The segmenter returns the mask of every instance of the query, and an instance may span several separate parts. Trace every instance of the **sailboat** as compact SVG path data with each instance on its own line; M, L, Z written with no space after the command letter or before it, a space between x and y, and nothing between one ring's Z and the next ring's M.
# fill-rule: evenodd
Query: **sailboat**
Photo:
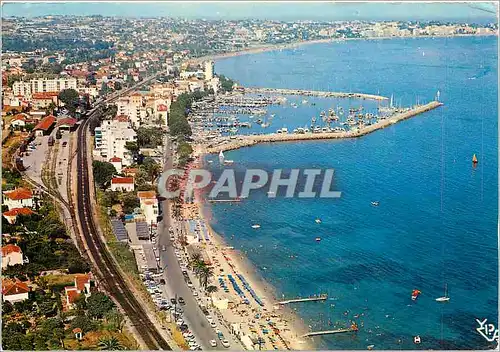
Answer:
M223 151L221 150L219 154L219 161L222 165L224 163L224 159L225 159Z
M447 302L451 299L448 297L447 290L447 285L445 285L445 295L442 297L441 297L434 299L438 302Z

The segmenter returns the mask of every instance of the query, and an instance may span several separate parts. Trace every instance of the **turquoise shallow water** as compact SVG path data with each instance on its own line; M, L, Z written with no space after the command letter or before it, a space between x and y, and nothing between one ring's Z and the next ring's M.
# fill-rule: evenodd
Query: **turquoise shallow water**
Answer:
M341 199L268 199L263 191L236 205L218 203L212 207L212 226L232 245L244 251L262 276L284 296L307 295L325 292L331 297L324 303L308 303L296 305L299 316L315 330L347 325L352 319L363 326L358 333L325 337L317 340L320 347L334 349L364 349L373 343L376 349L456 349L485 348L489 345L476 331L475 318L486 318L497 324L498 308L498 287L497 224L498 212L497 37L469 38L456 38L366 41L311 45L295 49L223 59L216 63L216 70L249 86L295 88L343 91L348 90L389 96L394 93L396 102L409 106L417 100L431 100L439 89L445 106L358 139L259 145L226 153L226 158L234 160L237 168L335 168L335 189L342 192ZM314 112L318 115L323 103L316 106L300 107L288 114L283 109L281 122L273 122L272 131L283 124L303 126ZM443 285L448 284L450 303L444 304L435 303L435 298L443 295ZM423 292L415 303L409 298L414 287ZM475 170L470 162L474 152L480 161ZM416 346L411 339L416 335L421 335L422 343ZM370 206L372 200L380 200L380 207ZM250 227L255 223L262 224L258 231ZM317 216L323 220L321 224L314 223ZM314 240L317 235L323 239L319 244Z

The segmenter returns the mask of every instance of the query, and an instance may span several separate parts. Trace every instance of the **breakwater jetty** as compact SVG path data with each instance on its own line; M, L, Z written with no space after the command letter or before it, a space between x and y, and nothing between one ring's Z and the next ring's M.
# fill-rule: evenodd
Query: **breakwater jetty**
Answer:
M247 87L243 87L239 89L246 94L270 94L289 95L312 96L321 97L344 98L348 98L370 100L376 100L380 101L389 99L386 97L377 95L361 93L339 92L320 91L310 90L293 89L275 88L263 88Z
M333 330L329 330L310 332L303 335L301 336L304 337L309 337L325 335L329 335L341 333L352 332L357 332L359 328L355 327L351 327L349 328L337 329Z
M311 302L318 301L323 301L327 299L329 295L325 294L320 295L308 297L301 297L279 301L278 304L283 305L289 304L292 303Z
M216 142L212 142L203 146L204 152L209 153L217 153L224 151L232 150L250 146L260 143L287 142L288 141L314 140L329 139L354 138L360 137L373 132L387 127L420 114L437 108L444 104L438 101L432 101L430 103L403 110L394 114L371 125L354 128L348 131L340 131L342 132L333 131L317 133L306 133L302 134L292 133L278 133L261 135L239 136L233 136L229 138L225 138Z

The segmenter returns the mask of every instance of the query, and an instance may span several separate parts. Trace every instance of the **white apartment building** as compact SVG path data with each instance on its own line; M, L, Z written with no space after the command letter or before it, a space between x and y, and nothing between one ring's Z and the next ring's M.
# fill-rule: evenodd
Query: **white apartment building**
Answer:
M102 157L107 161L113 158L121 158L123 166L131 165L133 161L130 152L125 147L127 142L134 142L137 140L137 136L129 121L122 118L118 119L110 120L104 120L101 125L95 129L95 153Z
M67 77L66 78L46 79L48 78L33 79L28 82L20 81L14 82L13 87L13 91L16 96L20 95L25 96L29 96L35 93L48 92L59 92L65 89L77 89L77 78Z
M143 105L143 100L140 94L136 93L124 98L118 99L116 103L118 109L117 114L122 115L128 116L133 127L136 128L140 125L141 117L146 115L145 109L142 109Z
M209 81L210 80L214 77L214 62L212 61L206 61L205 64L205 80Z

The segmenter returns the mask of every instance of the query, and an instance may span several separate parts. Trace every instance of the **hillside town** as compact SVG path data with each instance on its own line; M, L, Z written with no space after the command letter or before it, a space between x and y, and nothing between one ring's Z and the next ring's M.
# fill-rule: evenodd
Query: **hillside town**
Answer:
M174 167L187 171L203 162L197 152L202 139L217 142L221 134L209 136L196 119L192 111L215 111L222 102L229 106L242 96L238 83L216 72L213 56L246 50L318 40L343 40L361 38L480 35L497 35L497 24L484 25L431 22L289 22L250 20L222 21L167 19L141 19L94 16L47 16L31 18L3 18L2 99L2 313L3 347L8 350L57 349L214 349L295 349L307 347L269 293L254 286L243 268L230 260L232 251L212 232L196 204L181 197L165 200L157 193L157 184L163 170ZM249 111L258 115L260 107L251 106ZM273 97L261 105L281 102Z

